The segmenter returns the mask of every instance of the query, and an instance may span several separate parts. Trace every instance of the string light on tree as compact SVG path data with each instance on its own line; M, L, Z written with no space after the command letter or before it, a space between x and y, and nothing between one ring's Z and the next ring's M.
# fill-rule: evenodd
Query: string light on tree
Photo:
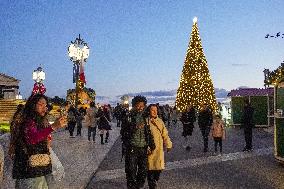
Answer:
M178 110L184 112L187 108L188 105L194 105L199 111L203 104L208 104L211 109L214 113L217 113L218 109L213 84L210 76L206 59L203 50L197 24L197 17L194 17L191 35L185 59L180 81L179 86L177 91L176 106Z

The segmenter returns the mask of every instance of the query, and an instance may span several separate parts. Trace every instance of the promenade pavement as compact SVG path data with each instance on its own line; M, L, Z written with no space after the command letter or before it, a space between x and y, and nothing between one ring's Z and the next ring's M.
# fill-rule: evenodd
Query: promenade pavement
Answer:
M56 188L65 189L78 189L85 188L92 177L107 154L118 137L119 136L120 128L113 123L112 123L112 130L110 131L110 135L109 142L101 146L100 141L99 130L97 130L96 138L96 142L90 141L87 140L87 129L83 124L82 132L82 136L77 136L74 138L70 138L67 130L60 131L53 134L53 138L52 147L54 151L57 155L61 162L64 168L65 172L65 177L62 182L51 188L58 189ZM76 134L76 128L74 133Z
M91 179L93 177L99 166L119 136L120 128L116 127L116 123L111 123L112 127L110 134L109 142L103 145L100 144L99 130L97 130L96 139L96 143L88 141L87 136L87 128L83 125L82 132L82 136L77 136L74 138L70 138L68 130L63 129L52 134L53 138L52 145L53 150L56 154L61 162L64 168L65 172L65 178L61 181L50 187L52 189L82 189L86 187ZM11 160L7 156L7 149L9 141L9 135L5 133L5 136L0 136L0 143L4 148L5 158L4 167L4 179L2 185L0 185L0 189L10 189L14 188L14 181L11 177L12 168L12 164ZM74 132L76 135L76 128Z
M169 134L173 144L173 148L171 152L165 154L166 164L166 168L161 175L158 188L163 189L190 189L202 189L215 188L226 189L230 188L234 189L245 188L263 188L267 189L278 188L284 188L284 184L280 181L284 178L283 167L276 162L273 156L273 127L269 128L257 128L253 129L253 146L254 150L251 152L242 152L245 143L243 129L237 128L226 128L226 138L223 144L223 155L218 155L214 154L214 144L211 135L209 141L209 152L203 153L203 145L201 133L197 124L194 129L193 134L190 138L190 142L192 149L187 152L183 146L182 125L178 121L178 125L168 128ZM89 184L87 189L126 189L125 167L124 160L121 162L121 142L118 140L107 155ZM148 188L146 180L144 189Z

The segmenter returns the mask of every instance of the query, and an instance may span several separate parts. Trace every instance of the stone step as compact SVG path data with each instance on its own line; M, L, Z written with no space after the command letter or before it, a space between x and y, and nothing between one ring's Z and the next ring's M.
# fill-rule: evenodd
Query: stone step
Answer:
M0 100L0 122L9 122L12 118L17 109L18 104L24 103L24 101L22 100Z

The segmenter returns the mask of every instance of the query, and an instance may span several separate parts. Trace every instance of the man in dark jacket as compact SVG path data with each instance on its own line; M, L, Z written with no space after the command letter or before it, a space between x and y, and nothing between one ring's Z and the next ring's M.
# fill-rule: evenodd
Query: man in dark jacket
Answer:
M189 105L186 111L182 113L182 115L180 121L182 122L183 126L183 130L182 135L184 138L185 139L184 146L186 149L186 150L190 151L191 148L189 144L188 145L189 136L191 136L193 131L194 125L194 123L196 120L195 110L192 105Z
M255 108L251 107L249 100L246 99L245 102L243 113L243 117L242 119L244 130L245 139L246 145L243 151L251 151L252 149L252 129L254 125L253 118L254 109Z
M117 105L114 110L114 117L116 118L117 122L117 127L120 127L121 123L121 119L122 109L122 104L121 106L118 102Z
M204 152L207 152L208 150L208 138L210 131L211 126L213 122L213 116L211 111L208 107L207 104L203 104L203 105L199 113L198 120L198 124L202 133L204 145Z
M144 112L147 101L144 96L135 96L132 101L132 105L133 109L129 113L127 121L123 122L121 127L122 147L125 154L125 168L127 183L127 189L138 189L143 187L144 185L147 174L147 151L155 149L155 144L149 127L146 123Z

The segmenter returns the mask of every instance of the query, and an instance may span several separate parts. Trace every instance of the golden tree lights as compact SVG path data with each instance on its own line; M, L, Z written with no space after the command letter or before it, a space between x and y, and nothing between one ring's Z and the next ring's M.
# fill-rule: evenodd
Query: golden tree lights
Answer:
M195 16L193 23L191 35L190 40L185 59L180 81L178 90L177 91L176 106L179 111L185 111L188 105L192 105L199 110L203 104L208 104L211 109L214 113L217 113L218 109L213 84L209 72L206 59L203 50L197 24L197 19Z

